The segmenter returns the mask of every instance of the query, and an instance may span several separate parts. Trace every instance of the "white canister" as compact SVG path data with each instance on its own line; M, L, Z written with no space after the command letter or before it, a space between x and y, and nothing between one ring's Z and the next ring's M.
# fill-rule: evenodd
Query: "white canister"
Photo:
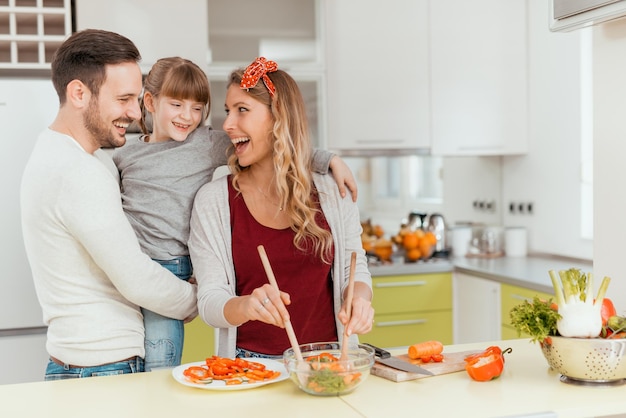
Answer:
M505 252L506 256L513 257L526 257L527 253L527 232L526 228L522 227L509 227L505 229Z
M456 226L451 229L452 241L452 255L455 257L465 257L469 250L470 243L472 239L472 230L471 226Z

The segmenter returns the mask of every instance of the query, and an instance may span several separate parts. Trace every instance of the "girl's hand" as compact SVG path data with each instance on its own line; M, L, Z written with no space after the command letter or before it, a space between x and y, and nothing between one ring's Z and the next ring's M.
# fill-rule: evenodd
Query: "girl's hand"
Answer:
M341 158L335 155L332 158L330 162L329 167L338 187L341 196L346 197L346 187L349 189L352 195L352 200L356 202L358 193L356 181L351 170Z
M371 331L374 320L374 310L371 305L371 301L355 294L353 298L351 317L348 323L347 318L346 307L344 303L339 313L338 317L341 323L344 324L345 330L347 335L358 334L365 334Z

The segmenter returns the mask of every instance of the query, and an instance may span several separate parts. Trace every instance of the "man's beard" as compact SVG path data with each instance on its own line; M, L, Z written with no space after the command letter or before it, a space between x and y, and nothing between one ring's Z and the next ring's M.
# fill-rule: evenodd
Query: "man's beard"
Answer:
M125 137L121 138L111 132L111 125L103 122L97 101L97 97L92 97L87 110L85 113L84 122L85 127L92 136L100 148L116 148L124 145L126 141Z

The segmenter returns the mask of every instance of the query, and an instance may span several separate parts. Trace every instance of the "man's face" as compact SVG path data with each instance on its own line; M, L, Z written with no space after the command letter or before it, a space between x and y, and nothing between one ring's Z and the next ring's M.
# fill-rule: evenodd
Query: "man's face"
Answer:
M86 128L91 134L96 144L100 147L119 147L125 144L126 129L132 121L140 118L141 114L138 99L142 86L142 78L139 66L135 63L125 63L121 64L111 65L106 66L106 77L97 97L92 96L88 107L84 115L84 123Z

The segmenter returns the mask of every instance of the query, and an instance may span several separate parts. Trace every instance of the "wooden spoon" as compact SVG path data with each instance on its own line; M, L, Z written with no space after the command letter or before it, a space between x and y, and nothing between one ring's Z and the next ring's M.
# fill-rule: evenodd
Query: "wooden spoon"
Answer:
M356 252L352 252L350 265L349 280L346 297L346 311L349 323L351 316L352 303L354 288L354 277L356 261ZM347 327L345 327L342 339L341 348L341 353L340 360L345 361L349 360L348 353L348 341L349 337L347 334Z
M298 377L303 387L307 382L307 376L298 372L307 372L309 369L304 361L300 347L291 323L289 319L283 319L288 337L296 358L297 362ZM280 291L268 258L263 245L259 245L257 249L261 258L268 280L273 288L279 292Z

